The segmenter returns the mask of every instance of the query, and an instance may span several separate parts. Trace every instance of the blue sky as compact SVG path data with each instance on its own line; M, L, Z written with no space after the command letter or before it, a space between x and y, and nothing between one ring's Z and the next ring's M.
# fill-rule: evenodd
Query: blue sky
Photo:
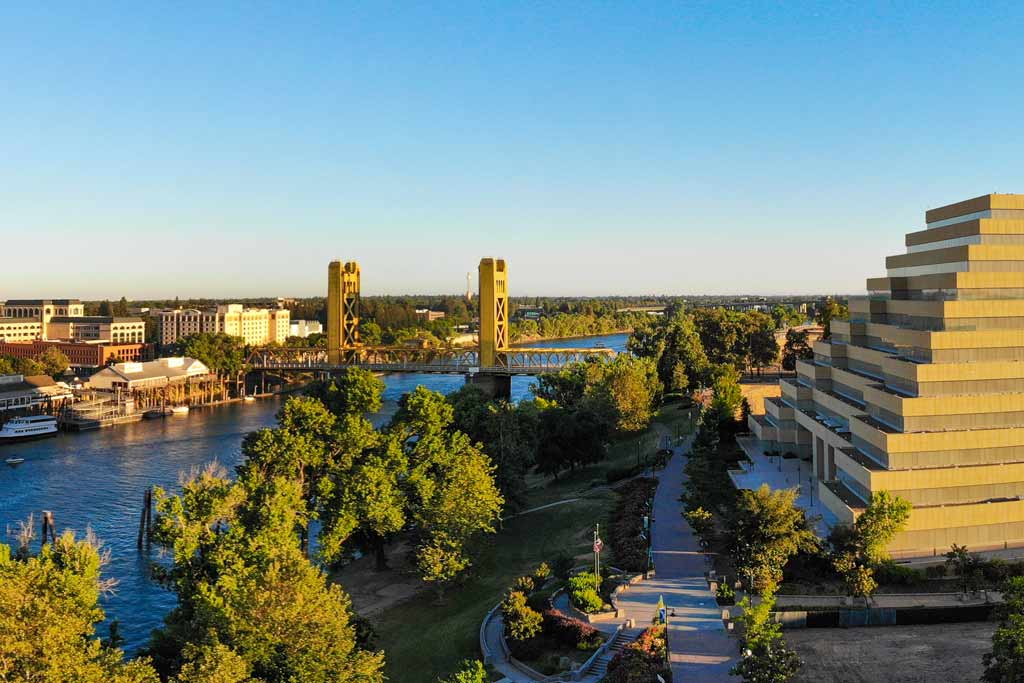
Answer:
M359 259L368 293L458 292L482 255L505 256L514 294L859 292L865 277L883 274L883 256L901 251L903 233L923 227L924 209L992 191L1024 193L1024 140L1021 133L1024 8L1016 3L659 3L654 2L449 3L4 3L0 18L0 297L57 296L103 297L312 295L323 293L330 258Z

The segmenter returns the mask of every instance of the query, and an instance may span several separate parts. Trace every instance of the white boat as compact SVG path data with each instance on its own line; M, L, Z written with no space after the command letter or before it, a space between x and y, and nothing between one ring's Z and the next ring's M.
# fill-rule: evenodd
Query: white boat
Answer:
M5 463L11 466L15 466L24 462L25 462L25 458L15 457L10 457L5 460Z
M49 416L30 416L13 418L0 429L0 444L19 442L55 436L58 432L57 421L55 417Z
M246 402L252 402L256 401L255 396L250 395L247 395L243 396L243 401Z
M189 405L181 405L179 406L175 406L171 408L172 415L179 416L187 415L189 412Z

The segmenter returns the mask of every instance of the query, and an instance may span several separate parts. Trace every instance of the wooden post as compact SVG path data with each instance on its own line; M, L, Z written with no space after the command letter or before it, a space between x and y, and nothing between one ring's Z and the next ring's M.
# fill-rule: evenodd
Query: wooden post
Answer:
M153 504L153 491L152 486L146 489L145 530L147 544L150 542L152 533L151 527Z
M145 490L144 495L143 506L140 515L140 519L137 540L137 548L142 549L143 539L145 531L149 497L149 489Z
M47 510L42 510L42 520L41 545L45 545L47 541L47 535L49 531L50 542L52 543L56 541L56 535L53 523L53 516L51 511Z

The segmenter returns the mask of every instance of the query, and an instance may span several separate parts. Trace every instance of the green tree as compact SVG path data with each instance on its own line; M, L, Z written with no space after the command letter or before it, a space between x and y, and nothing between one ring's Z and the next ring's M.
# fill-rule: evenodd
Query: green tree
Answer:
M858 549L868 564L877 565L888 557L884 547L907 525L912 508L909 502L886 491L877 491L872 494L870 502L854 524L854 532Z
M588 387L587 394L591 401L598 401L599 406L607 406L613 418L616 431L623 433L634 433L647 429L653 417L660 398L660 386L655 366L652 361L623 354L618 356L612 361L593 368L600 368L600 378L592 387Z
M234 376L244 368L246 357L246 346L243 338L220 333L197 333L183 338L177 342L175 351L178 355L198 359L214 372L223 376Z
M348 367L330 379L314 382L307 391L308 394L320 400L336 415L357 414L362 415L376 413L381 409L385 383L373 373L365 369L357 367Z
M478 660L464 660L461 665L460 670L448 677L443 679L439 679L439 683L488 683L489 679L487 672L482 662Z
M965 593L977 586L980 576L979 560L968 552L967 546L952 544L950 551L945 554L947 567L952 567L959 580L961 591Z
M0 375L6 375L17 374L12 360L5 356L0 356Z
M739 373L730 366L724 365L716 367L715 378L712 384L713 395L709 413L711 419L715 420L719 430L727 429L735 423L737 414L742 404L743 398L742 391L739 381Z
M809 342L809 333L807 329L801 330L789 329L786 333L782 356L782 369L789 371L795 371L797 360L809 360L813 358L813 351Z
M506 596L501 605L503 619L506 632L511 639L522 641L537 635L541 630L543 619L540 613L532 609L527 603L526 595L519 591L511 591Z
M839 303L830 297L818 307L815 317L816 322L823 327L823 339L830 339L831 333L831 324L832 320L849 320L849 310L847 305Z
M748 329L749 359L751 366L759 372L763 368L774 364L779 357L779 348L775 336L775 324L771 317L763 313L754 311L748 315Z
M1024 577L1010 577L1002 588L1003 602L997 609L999 624L992 637L992 650L983 656L984 672L981 680L987 683L1007 683L1024 680Z
M123 295L118 302L111 307L111 315L119 317L127 317L129 314L129 309L127 300Z
M37 356L35 360L42 366L44 374L57 378L63 374L70 367L70 362L67 356L56 347L51 346L45 349L42 353Z
M165 627L155 633L151 648L164 675L182 673L193 676L196 668L202 669L203 658L192 656L190 669L188 645L218 643L231 650L250 670L252 679L261 683L291 683L298 681L377 683L383 681L383 654L363 651L356 644L349 597L303 556L295 529L304 524L306 512L298 482L278 476L255 485L247 481L229 482L222 471L208 469L185 482L180 496L170 496L156 488L157 510L155 539L173 554L173 567L158 572L158 577L178 595L178 605L165 619ZM233 682L244 670L237 660L222 678Z
M788 560L798 552L814 550L817 546L816 536L810 527L803 511L795 505L797 489L771 490L766 483L756 490L743 490L739 492L735 513L730 521L727 536L728 544L738 572L747 578L755 591L773 593L782 577L782 570Z
M795 309L789 306L781 305L776 305L772 307L770 314L776 329L785 329L802 324L806 320L805 316Z
M23 551L12 557L9 546L0 543L0 614L0 680L22 683L39 682L112 683L158 683L156 672L145 658L125 664L121 650L111 646L104 646L95 635L95 625L103 620L104 614L98 603L101 592L111 584L100 577L104 558L94 537L79 540L69 531L51 543L44 544L38 555L32 557Z
M843 553L833 561L833 565L842 578L850 595L855 598L860 597L864 599L866 607L877 586L872 567L866 564L853 553Z
M251 667L242 657L229 648L216 642L209 645L198 646L190 644L184 649L184 663L179 674L173 679L173 683L259 683L250 677Z
M372 346L380 345L382 342L383 333L380 325L372 321L360 322L360 339L362 343Z
M99 305L98 311L97 315L102 316L108 317L113 315L113 308L109 300L103 300Z

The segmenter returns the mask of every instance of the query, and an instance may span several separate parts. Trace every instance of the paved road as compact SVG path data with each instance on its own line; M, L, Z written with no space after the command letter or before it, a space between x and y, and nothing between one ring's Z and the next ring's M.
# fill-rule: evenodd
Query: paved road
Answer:
M721 619L721 612L704 578L706 567L703 553L692 530L682 517L679 497L682 491L684 458L682 454L689 451L691 441L687 440L682 447L677 448L666 469L662 471L654 502L653 547L656 570L656 578L638 583L623 594L619 604L638 625L649 624L654 615L659 597L663 598L667 608L675 610L676 616L669 619L668 636L674 680L687 683L715 683L738 680L727 673L738 657L738 643L726 632Z

